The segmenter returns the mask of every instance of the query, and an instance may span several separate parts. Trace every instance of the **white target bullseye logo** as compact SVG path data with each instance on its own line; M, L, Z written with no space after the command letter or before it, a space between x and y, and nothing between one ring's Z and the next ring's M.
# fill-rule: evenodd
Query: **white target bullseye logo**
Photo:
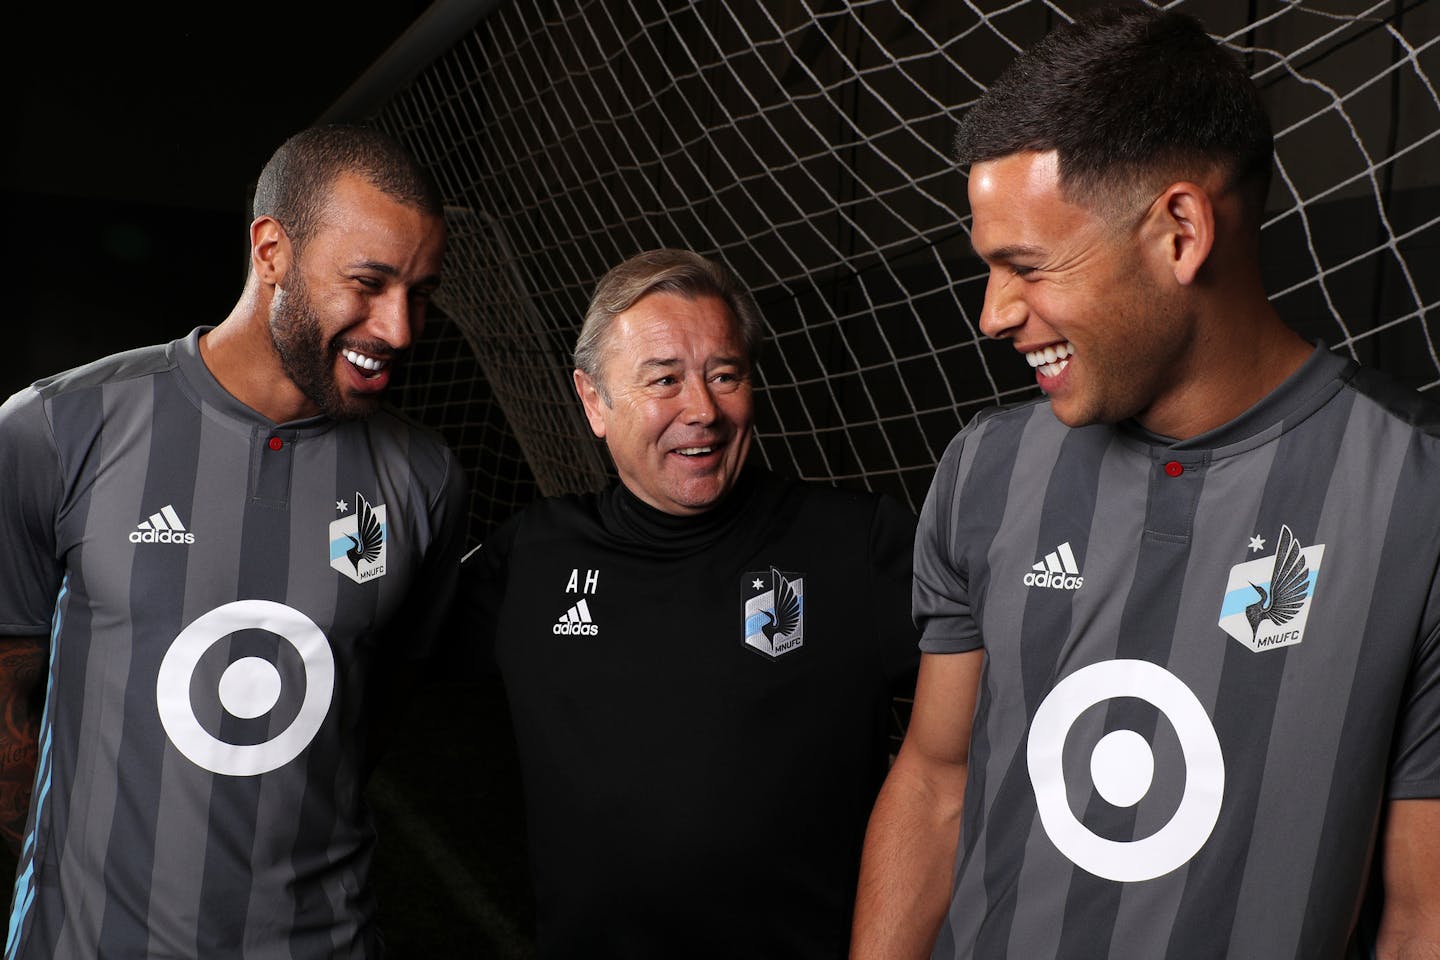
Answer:
M278 602L251 599L227 603L197 618L178 634L160 665L157 681L157 705L161 721L173 745L194 764L219 775L251 776L271 771L293 760L312 741L327 715L333 694L335 665L333 655L323 631L303 613ZM245 629L262 629L287 641L300 656L305 672L305 694L297 715L287 727L273 738L258 744L230 744L215 737L202 726L190 702L190 681L203 655L220 639ZM278 704L282 686L280 674L268 660L246 656L232 663L221 676L216 694L228 713L247 719L261 716Z
M1032 722L1027 744L1028 768L1042 825L1055 846L1075 864L1095 875L1120 882L1136 882L1160 877L1186 863L1207 841L1217 821L1224 792L1224 759L1212 722L1193 692L1173 674L1151 662L1125 659L1097 663L1078 670L1057 684L1042 702ZM1132 697L1151 703L1170 721L1178 737L1185 765L1185 783L1182 798L1171 819L1154 834L1134 841L1114 841L1095 834L1076 817L1068 802L1062 762L1065 738L1080 715L1094 705L1118 697ZM1116 806L1133 806L1149 791L1155 758L1147 741L1135 731L1117 730L1103 737L1095 746L1089 765L1097 794Z

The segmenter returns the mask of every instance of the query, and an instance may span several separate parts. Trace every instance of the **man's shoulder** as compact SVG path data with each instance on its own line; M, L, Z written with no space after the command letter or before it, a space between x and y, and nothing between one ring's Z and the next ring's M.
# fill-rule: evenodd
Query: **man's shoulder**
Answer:
M1385 414L1436 441L1440 441L1440 400L1429 396L1378 369L1364 365L1355 365L1347 376L1347 383L1356 393L1372 402Z
M48 400L68 392L121 381L143 378L170 371L176 367L175 342L163 344L155 344L115 353L90 362L37 380L32 387L41 398Z
M1018 443L1020 435L1025 434L1027 443L1042 443L1047 436L1057 443L1072 430L1057 419L1047 397L1037 396L1014 402L990 406L977 411L952 438L942 458L942 462L957 460L966 446L981 438L1010 438L1012 443ZM1109 429L1108 425L1098 425L1103 429Z

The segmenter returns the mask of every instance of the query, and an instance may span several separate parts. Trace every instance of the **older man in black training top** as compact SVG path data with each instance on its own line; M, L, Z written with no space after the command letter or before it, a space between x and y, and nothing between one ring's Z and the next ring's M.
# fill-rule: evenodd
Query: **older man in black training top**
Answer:
M554 498L535 504L507 523L464 566L462 593L490 623L514 718L524 776L541 956L552 958L844 957L865 819L886 766L891 697L912 681L917 654L908 600L914 517L892 498L785 480L750 462L753 408L752 377L763 324L752 298L727 268L687 251L656 249L620 264L599 282L575 352L574 383L591 426L610 450L621 481L601 494Z
M912 727L871 821L857 909L856 957L977 958L1336 958L1348 948L1373 846L1382 859L1386 905L1378 943L1381 957L1440 956L1440 530L1440 416L1435 407L1291 332L1261 289L1258 238L1271 163L1271 133L1256 89L1237 63L1188 16L1139 8L1101 13L1058 29L1019 59L962 121L958 160L968 165L974 248L991 269L980 326L1027 358L1047 399L979 416L953 441L936 474L916 535L914 606L924 649Z

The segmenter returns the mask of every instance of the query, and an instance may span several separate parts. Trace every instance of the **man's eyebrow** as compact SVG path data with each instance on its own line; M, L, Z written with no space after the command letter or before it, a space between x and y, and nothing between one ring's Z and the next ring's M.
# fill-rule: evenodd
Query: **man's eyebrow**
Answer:
M399 270L395 265L384 262L369 260L360 260L350 264L350 269L367 270L383 274L387 276L395 277L399 276Z
M363 260L350 264L351 269L372 271L393 278L399 278L401 274L399 269L395 265L379 261ZM410 286L414 287L437 287L441 281L441 275L437 273L428 275L417 280Z
M981 259L991 263L1008 262L1018 259L1030 259L1043 257L1046 251L1040 247L1028 244L1011 244L984 251L975 248L972 240L972 249Z
M667 369L682 365L683 361L677 357L663 358L658 357L643 359L637 366L642 370L653 369ZM746 362L739 356L719 356L711 358L708 366L744 366Z

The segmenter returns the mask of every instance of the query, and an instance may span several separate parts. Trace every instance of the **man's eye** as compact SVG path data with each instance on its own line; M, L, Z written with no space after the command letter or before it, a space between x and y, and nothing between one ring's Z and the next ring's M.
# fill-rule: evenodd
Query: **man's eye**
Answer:
M1013 275L1023 278L1031 275L1036 272L1037 268L1029 266L1011 265L1010 269Z
M383 285L382 281L374 277L362 276L356 278L357 282L368 290L379 290Z
M656 379L654 383L659 386L670 386L675 384L678 382L675 376L667 375Z

